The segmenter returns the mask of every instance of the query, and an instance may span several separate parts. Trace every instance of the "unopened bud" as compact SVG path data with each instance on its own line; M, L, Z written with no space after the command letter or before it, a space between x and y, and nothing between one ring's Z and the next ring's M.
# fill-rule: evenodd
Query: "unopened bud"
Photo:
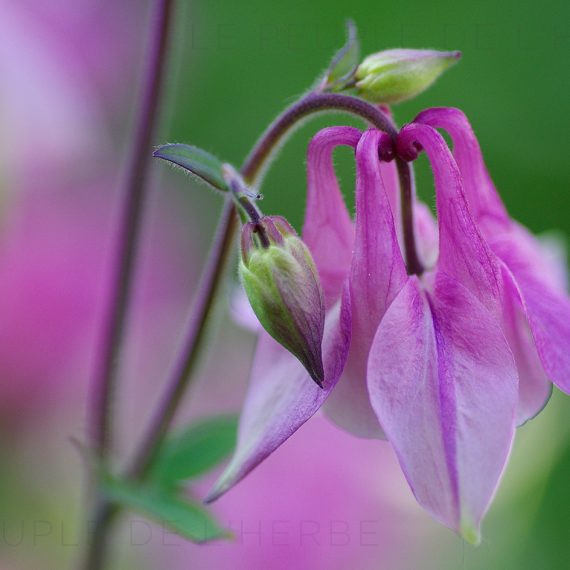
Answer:
M249 222L243 226L241 243L242 255L239 270L244 288L251 305L262 326L273 338L299 359L315 382L322 387L324 379L322 356L325 311L322 291L317 271L311 255L307 247L287 221L280 216L264 216L257 222Z
M449 67L459 60L462 54L457 51L445 52L429 50L392 49L368 56L359 66L355 73L356 87L360 96L374 103L396 103L414 97L425 90Z

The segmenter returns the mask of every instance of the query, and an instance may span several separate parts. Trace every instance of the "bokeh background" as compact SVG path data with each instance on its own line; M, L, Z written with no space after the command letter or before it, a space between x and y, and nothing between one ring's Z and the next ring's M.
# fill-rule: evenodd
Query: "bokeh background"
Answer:
M72 439L85 441L87 386L106 290L116 205L144 57L150 3L140 0L0 0L0 569L33 570L75 567L84 540L83 465ZM401 124L428 106L458 106L467 113L480 139L490 171L511 213L537 233L552 232L565 243L570 233L569 98L570 4L561 0L456 2L303 0L179 1L176 15L167 85L156 142L192 142L238 165L265 126L287 104L309 87L344 40L344 20L351 16L359 27L364 54L392 47L460 49L464 59L425 94L394 109ZM188 545L139 519L128 517L117 537L116 568L277 568L359 570L470 569L545 569L570 567L570 401L555 391L547 410L519 430L511 462L483 528L484 542L475 550L429 519L414 502L387 443L357 441L316 417L250 477L214 507L216 512L238 535L231 544ZM219 197L157 163L153 167L117 408L121 438L116 454L120 459L130 453L174 354L221 204ZM254 337L231 322L228 306L236 280L232 273L220 302L198 377L179 423L213 413L238 411L244 394ZM285 215L299 228L303 216L305 187L304 156L310 136L325 124L359 124L331 114L308 123L294 135L267 176L263 188L265 212ZM338 152L338 171L350 204L355 170L349 153ZM418 193L433 204L433 188L425 160L418 160ZM318 542L300 541L299 532L312 521L319 528ZM202 497L208 485L206 481L192 492Z

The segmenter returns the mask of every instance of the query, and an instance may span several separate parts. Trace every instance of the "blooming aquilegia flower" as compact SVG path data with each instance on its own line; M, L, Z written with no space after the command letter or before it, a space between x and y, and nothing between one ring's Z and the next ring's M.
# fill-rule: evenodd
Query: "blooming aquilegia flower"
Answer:
M386 437L393 447L418 502L440 522L460 533L468 542L479 542L481 520L490 504L509 455L516 427L540 411L551 393L549 379L569 392L570 301L564 292L563 273L544 253L544 247L508 217L485 169L479 146L463 113L453 109L429 109L402 129L395 140L380 131L338 127L324 129L311 141L308 152L308 200L303 236L316 264L324 292L326 312L322 353L325 376L322 389L313 383L299 361L262 331L253 366L251 384L242 415L236 454L209 498L219 497L271 453L322 406L335 423L361 437ZM426 207L413 197L400 197L394 161L413 161L422 149L428 155L435 181L437 224ZM332 150L341 144L355 148L357 170L355 222L351 220L337 183L332 162ZM404 258L410 230L418 244L419 266L411 269ZM447 129L453 140L453 154L436 128ZM414 213L415 225L405 227L403 212Z

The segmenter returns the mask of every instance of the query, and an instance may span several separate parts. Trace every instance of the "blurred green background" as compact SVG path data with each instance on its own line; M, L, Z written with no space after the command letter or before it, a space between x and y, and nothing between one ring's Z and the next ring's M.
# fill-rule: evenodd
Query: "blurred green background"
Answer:
M286 2L213 0L209 2L179 2L173 63L160 142L184 142L199 145L238 165L269 121L312 84L344 39L344 21L350 16L359 28L363 55L391 47L460 49L464 59L425 94L394 109L398 123L404 123L428 106L456 106L464 110L473 124L492 175L511 213L536 233L554 229L570 236L569 154L570 144L567 108L570 79L567 60L570 53L569 2L492 1L468 2L371 1L293 0ZM422 568L494 568L533 569L570 568L570 425L567 400L556 392L549 407L541 416L520 430L512 461L484 527L485 542L474 550L443 530L428 552L419 553ZM267 213L286 215L298 228L303 220L305 187L305 153L308 140L319 127L329 124L356 124L345 116L329 116L312 121L299 130L283 150L264 181L262 209ZM193 222L209 236L220 206L219 198L200 187L190 187L186 198L196 214ZM339 155L339 172L348 202L352 200L353 167L349 152ZM433 204L431 176L424 161L419 160L418 193Z

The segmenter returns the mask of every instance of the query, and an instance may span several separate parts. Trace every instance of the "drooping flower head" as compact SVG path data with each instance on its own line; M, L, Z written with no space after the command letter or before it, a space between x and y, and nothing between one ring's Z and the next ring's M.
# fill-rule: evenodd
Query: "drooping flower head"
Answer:
M360 436L389 438L417 500L437 519L473 542L478 542L480 522L494 495L510 451L516 426L536 414L549 396L548 376L564 389L570 366L564 347L569 342L570 304L557 278L551 278L543 260L541 245L509 218L484 167L478 144L463 114L453 109L432 109L420 114L414 122L401 129L395 145L386 134L341 127L322 130L310 143L308 157L308 203L303 237L311 251L323 285L327 313L323 346L324 390L319 391L296 360L266 335L261 336L252 372L252 382L243 414L237 453L210 498L219 496L249 472L327 402L324 408L333 421ZM413 198L414 228L422 270L409 275L404 258L403 235L408 230L400 221L401 205L394 164L380 161L396 153L400 161L413 161L422 149L428 156L434 173L437 210L437 225L426 207ZM357 165L356 218L352 223L340 192L332 163L332 150L341 144L354 147ZM448 129L455 145L453 154L435 127Z

